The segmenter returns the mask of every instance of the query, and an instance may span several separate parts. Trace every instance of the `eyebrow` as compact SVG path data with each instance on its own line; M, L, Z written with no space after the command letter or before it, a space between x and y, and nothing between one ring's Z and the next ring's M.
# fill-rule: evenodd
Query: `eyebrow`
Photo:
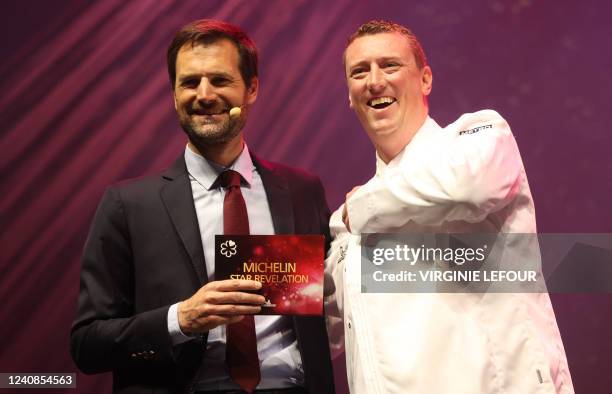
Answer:
M219 77L227 78L227 79L231 80L235 80L235 77L230 74L225 72L220 71L218 72L211 72L203 74L198 73L188 73L183 75L179 75L177 78L178 81L183 81L188 80L194 78L200 78L204 75L210 78Z
M394 56L385 56L383 57L374 59L378 62L379 61L397 61L403 63L404 63L401 58L402 57ZM349 70L351 70L356 67L369 64L370 62L366 60L362 60L358 62L351 65L349 65Z

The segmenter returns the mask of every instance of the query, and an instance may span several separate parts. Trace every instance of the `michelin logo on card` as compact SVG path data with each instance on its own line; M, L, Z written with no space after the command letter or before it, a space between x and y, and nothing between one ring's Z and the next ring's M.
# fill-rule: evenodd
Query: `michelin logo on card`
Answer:
M228 240L220 244L220 253L224 256L228 258L232 257L233 256L237 253L237 244L232 240Z

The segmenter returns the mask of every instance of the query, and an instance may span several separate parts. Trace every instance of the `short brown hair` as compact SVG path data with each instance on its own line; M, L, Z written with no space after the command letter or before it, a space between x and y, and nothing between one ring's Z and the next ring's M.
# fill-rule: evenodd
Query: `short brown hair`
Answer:
M191 22L183 27L177 32L168 48L167 55L167 64L170 81L174 90L176 77L176 61L179 50L184 44L189 43L193 45L198 43L205 44L211 44L222 39L228 39L236 45L239 55L239 70L247 88L251 85L252 78L258 76L258 51L256 46L252 39L239 27L229 23L222 21L210 19L201 19Z
M346 48L355 40L360 37L382 33L393 33L393 32L401 34L407 38L410 47L415 59L417 67L421 69L427 65L427 60L423 49L419 41L414 33L406 27L393 22L382 20L370 20L359 27L349 38L344 53L343 60L346 64Z

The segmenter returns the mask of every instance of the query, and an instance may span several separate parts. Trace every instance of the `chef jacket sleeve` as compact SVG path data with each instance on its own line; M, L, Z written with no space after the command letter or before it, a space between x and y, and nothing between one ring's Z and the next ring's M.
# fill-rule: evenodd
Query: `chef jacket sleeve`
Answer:
M406 148L399 161L391 161L387 167L354 193L347 203L351 230L352 234L383 232L402 227L410 221L422 225L439 226L448 221L480 222L489 214L499 210L511 202L519 190L521 175L524 170L516 142L506 121L496 111L485 110L474 113L465 114L449 126L416 136Z

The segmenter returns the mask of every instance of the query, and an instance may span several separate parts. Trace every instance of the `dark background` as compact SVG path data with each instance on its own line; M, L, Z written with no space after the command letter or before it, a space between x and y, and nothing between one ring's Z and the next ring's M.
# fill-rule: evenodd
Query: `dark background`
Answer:
M373 175L374 150L349 108L341 58L347 36L368 19L385 18L410 26L422 41L434 73L434 88L430 100L431 115L443 126L456 119L460 114L486 108L496 109L508 120L518 141L536 204L539 232L612 232L612 170L610 126L612 94L609 7L606 1L350 1L102 1L1 2L0 56L0 220L0 372L76 372L68 352L69 331L75 308L80 265L79 258L92 215L105 187L118 180L155 172L170 164L184 150L185 138L176 121L164 53L175 31L191 20L204 17L222 19L239 24L253 37L260 49L260 94L245 131L250 148L264 158L306 168L322 177L332 210L342 202L344 194ZM612 322L612 299L610 295L552 295L577 393L608 393L612 383L612 341L608 333ZM76 392L109 392L109 374L86 377L79 374ZM342 381L343 360L334 362Z

